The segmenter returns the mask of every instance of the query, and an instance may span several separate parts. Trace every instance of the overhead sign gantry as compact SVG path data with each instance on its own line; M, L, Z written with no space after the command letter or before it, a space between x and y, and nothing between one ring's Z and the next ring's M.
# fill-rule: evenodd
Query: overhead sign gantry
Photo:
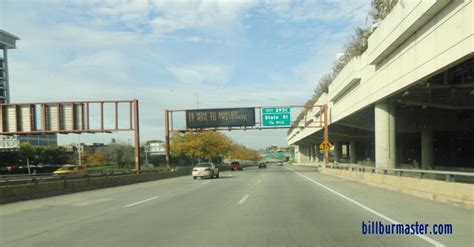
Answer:
M140 161L139 116L139 111L138 100L132 100L73 101L67 102L27 103L5 104L0 104L0 135L9 136L34 135L45 134L59 134L108 133L126 131L133 131L135 144L134 150L135 158L135 169L138 174L140 171ZM119 115L119 108L124 106L129 108L125 111L129 113ZM91 117L92 112L97 112L98 116ZM114 117L110 118L110 112L112 112ZM106 111L106 107L113 110Z
M165 136L166 162L169 167L170 163L170 133L177 132L183 133L188 132L217 131L225 130L229 131L236 130L252 130L279 129L290 128L293 122L291 118L291 113L296 109L307 109L310 114L315 117L311 120L306 122L306 117L301 120L295 128L324 128L324 143L329 143L328 128L328 109L327 105L292 105L290 106L264 106L237 108L194 109L174 110L165 110ZM184 112L186 128L175 128L174 123L175 113ZM325 162L327 165L329 149L324 149L325 155Z

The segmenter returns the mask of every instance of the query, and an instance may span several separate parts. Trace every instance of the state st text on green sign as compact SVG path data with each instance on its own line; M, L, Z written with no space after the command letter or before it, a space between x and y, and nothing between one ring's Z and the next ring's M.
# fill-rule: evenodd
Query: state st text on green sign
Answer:
M291 112L290 107L272 107L270 108L262 108L262 126L266 127L283 126L290 126L291 122Z

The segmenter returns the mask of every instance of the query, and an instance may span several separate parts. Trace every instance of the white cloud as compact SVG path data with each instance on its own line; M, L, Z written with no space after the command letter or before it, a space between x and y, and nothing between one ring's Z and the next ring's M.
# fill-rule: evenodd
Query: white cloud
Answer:
M332 61L342 39L342 34L329 31L319 33L328 38L321 44L310 44L308 54L300 59L301 63L292 65L281 71L267 72L270 83L254 85L238 80L229 57L237 57L236 63L246 55L220 57L216 55L203 59L190 55L189 60L173 56L184 51L168 51L161 47L161 42L165 39L179 48L182 42L190 42L199 47L203 44L218 44L222 50L222 43L242 44L247 32L242 29L244 24L252 28L252 23L242 21L249 12L258 8L270 12L278 13L278 20L297 23L310 20L333 19L330 14L351 16L358 13L359 0L354 7L342 1L334 3L338 9L329 11L317 4L306 3L303 9L285 0L276 5L264 4L254 1L140 1L110 0L100 1L47 1L37 5L32 2L15 1L0 11L2 28L19 36L18 49L10 52L10 76L12 83L12 97L15 102L110 99L127 99L138 98L140 102L142 140L163 138L163 109L191 108L195 106L195 94L199 94L200 107L230 107L264 105L301 104L309 97L320 74L326 72L327 60ZM147 78L133 69L141 69L142 65L152 67ZM229 54L241 51L228 49ZM291 49L291 45L282 46ZM322 50L326 53L317 53Z
M82 55L75 59L63 65L68 68L87 67L95 67L111 69L123 69L126 67L127 63L126 64L127 58L123 54L117 51L111 50L103 50L90 54Z
M203 28L216 29L216 26L230 25L234 25L245 11L256 5L256 1L227 1L205 0L199 1L188 1L184 2L180 1L153 1L154 8L157 16L151 20L151 24L155 32L169 32L186 29L197 28Z
M370 0L354 0L350 1L344 0L319 1L309 0L305 0L296 2L286 1L277 1L265 0L264 5L283 19L276 20L279 22L283 22L283 20L298 22L307 21L333 21L343 19L347 19L359 23L367 17L370 4Z
M228 81L230 77L230 69L223 65L207 64L198 64L179 66L170 66L166 69L171 72L178 80L179 82L189 84L200 84L205 83L220 84L224 83Z

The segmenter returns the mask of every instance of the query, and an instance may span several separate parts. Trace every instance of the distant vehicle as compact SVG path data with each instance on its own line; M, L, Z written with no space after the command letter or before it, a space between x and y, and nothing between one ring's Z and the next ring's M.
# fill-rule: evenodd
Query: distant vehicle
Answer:
M193 179L197 179L197 177L201 177L199 178L206 177L212 178L214 177L219 178L219 170L213 163L207 162L203 162L205 163L199 163L195 165L192 171L192 173Z
M260 163L259 162L258 168L267 168L267 167L266 163L262 163L264 162Z
M283 166L283 162L280 161L276 164L279 166Z
M231 165L231 171L238 170L242 171L243 169L240 163L238 162L232 162Z
M53 174L57 175L61 175L78 174L86 174L87 172L86 168L84 166L74 165L65 165L53 172Z

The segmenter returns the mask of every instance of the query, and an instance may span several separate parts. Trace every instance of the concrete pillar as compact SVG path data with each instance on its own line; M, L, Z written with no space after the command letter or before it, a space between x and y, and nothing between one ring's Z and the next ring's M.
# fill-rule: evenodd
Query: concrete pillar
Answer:
M433 169L434 167L434 153L433 136L433 132L430 130L422 130L421 135L421 164L423 169Z
M295 162L300 163L301 163L301 152L300 145L296 145L298 146L295 146Z
M375 103L375 157L376 167L383 168L395 168L396 158L396 150L395 139L396 135L395 126L395 105L387 102L380 103Z
M316 144L312 144L311 148L312 146L313 156L312 154L313 159L313 162L317 162L318 161L317 152L317 148L318 148Z
M305 162L309 162L310 160L310 150L308 145L305 145Z
M313 147L311 143L308 147L309 153L309 162L313 162Z
M314 144L315 156L315 162L320 162L320 153L319 146L317 143L315 146Z
M306 145L300 145L298 146L299 151L298 155L299 157L299 161L297 162L303 163L308 162L308 149Z
M335 163L339 163L340 162L341 152L341 143L339 142L335 142L334 145L334 161Z
M449 165L452 166L456 165L457 163L457 145L456 138L452 136L450 136L449 143Z
M311 162L311 147L310 145L306 145L306 162Z
M348 143L347 143L343 145L344 148L343 153L346 154L341 156L341 157L348 158L350 154L349 145Z
M350 141L349 148L350 148L349 152L350 162L352 164L356 164L357 162L357 155L356 142L354 141Z

